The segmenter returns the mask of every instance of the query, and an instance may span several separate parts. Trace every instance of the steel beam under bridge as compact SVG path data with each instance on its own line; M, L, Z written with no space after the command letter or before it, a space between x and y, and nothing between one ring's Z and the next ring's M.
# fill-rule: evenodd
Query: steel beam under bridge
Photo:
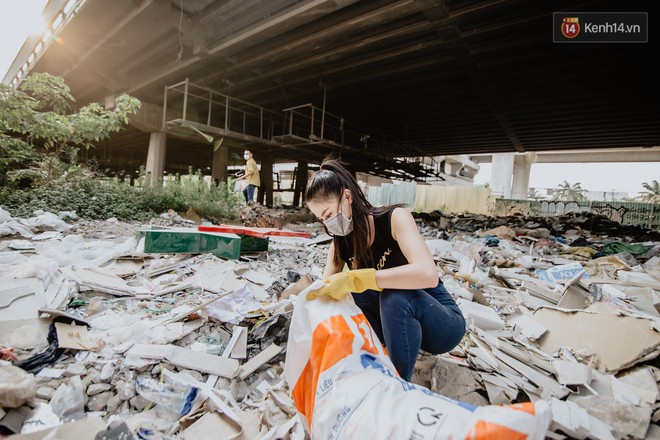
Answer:
M568 150L545 152L536 152L536 157L533 163L556 163L619 162L660 162L660 147L640 148L595 149L585 150ZM470 155L470 159L474 162L479 163L491 163L493 160L493 154L480 154L476 155Z

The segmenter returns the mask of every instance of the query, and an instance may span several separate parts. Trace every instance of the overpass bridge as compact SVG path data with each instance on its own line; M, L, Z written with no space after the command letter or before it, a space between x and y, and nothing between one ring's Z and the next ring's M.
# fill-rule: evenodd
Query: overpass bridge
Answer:
M358 172L420 180L476 169L460 155L545 153L554 151L654 147L660 145L660 87L652 64L659 47L654 38L643 44L553 44L552 13L564 11L647 11L648 2L575 1L369 0L49 0L42 15L50 25L47 34L28 38L2 82L16 86L29 73L45 71L64 77L80 105L95 101L111 106L115 96L127 92L143 101L143 108L127 129L100 143L87 157L116 172L133 172L145 164L156 182L164 172L186 172L189 166L224 180L227 166L243 164L238 153L249 145L267 178L271 164L284 160L298 160L301 180L309 164L318 163L328 151L341 155ZM189 95L194 87L205 90L198 97ZM186 117L181 112L187 83ZM649 28L653 28L655 14L649 13ZM229 114L221 117L222 99Z
M487 154L471 155L470 160L475 163L492 163L491 187L496 194L503 194L505 198L511 198L521 200L527 198L531 168L534 163L598 163L653 162L660 162L660 147L650 147L648 148L627 148L591 149L587 151L571 150L544 152L510 153L503 153L495 155Z

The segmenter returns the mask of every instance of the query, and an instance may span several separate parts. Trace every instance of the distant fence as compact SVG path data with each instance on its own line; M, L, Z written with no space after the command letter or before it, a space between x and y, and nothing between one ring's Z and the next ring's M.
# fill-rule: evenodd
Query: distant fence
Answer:
M576 202L493 199L490 188L461 186L420 185L414 182L402 182L393 184L386 183L379 186L367 186L365 192L368 200L375 206L402 204L412 210L419 212L428 212L439 210L448 213L470 213L503 216L519 213L528 216L539 216L544 217L557 216L573 212L592 212L626 225L639 225L649 229L660 230L660 204L629 202L618 202L586 201Z
M375 206L379 206L395 204L402 204L412 210L419 212L430 212L436 210L447 212L461 213L466 212L484 214L490 214L489 205L491 190L487 188L459 186L420 185L414 182L401 182L396 184L386 183L379 186L368 186L365 191L368 200Z
M620 202L584 201L576 202L519 200L503 199L496 199L493 208L493 215L509 215L515 213L531 216L540 216L544 217L561 215L573 212L590 212L604 216L622 224L633 225L639 225L649 229L660 230L660 205L656 204L629 202Z

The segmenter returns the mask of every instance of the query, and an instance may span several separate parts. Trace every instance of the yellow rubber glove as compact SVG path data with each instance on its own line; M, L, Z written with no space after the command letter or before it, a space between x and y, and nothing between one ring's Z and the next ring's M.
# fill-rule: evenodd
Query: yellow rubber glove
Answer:
M381 291L382 290L377 284L375 276L375 269L360 269L350 271L340 272L329 277L324 280L325 285L319 289L308 293L307 299L314 299L323 296L328 296L336 300L340 300L350 293L361 293L368 289Z

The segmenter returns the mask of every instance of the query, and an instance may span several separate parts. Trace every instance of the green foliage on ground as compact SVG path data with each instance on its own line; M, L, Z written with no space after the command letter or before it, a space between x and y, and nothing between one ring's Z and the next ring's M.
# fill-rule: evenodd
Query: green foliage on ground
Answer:
M238 207L241 202L242 194L231 191L226 183L210 184L204 180L200 172L176 177L161 186L150 188L140 186L132 186L115 178L103 178L82 176L65 182L59 185L45 186L29 189L0 188L0 205L14 217L27 218L33 216L35 210L42 210L55 213L62 211L73 211L80 217L90 219L105 219L113 217L127 221L145 221L158 216L171 209L180 213L193 209L199 216L212 220L235 220L238 216ZM138 185L142 179L138 179Z

